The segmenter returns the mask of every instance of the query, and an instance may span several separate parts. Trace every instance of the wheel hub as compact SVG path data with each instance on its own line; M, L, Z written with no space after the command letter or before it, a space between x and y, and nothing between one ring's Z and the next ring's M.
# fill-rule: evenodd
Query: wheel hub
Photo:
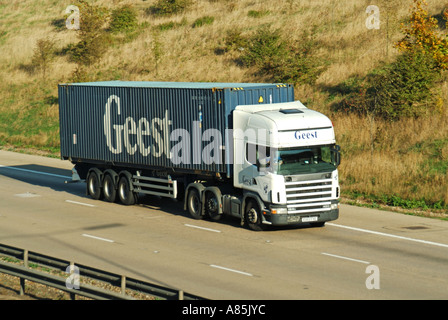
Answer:
M258 215L256 210L253 208L251 208L248 212L247 216L248 220L248 222L253 224L257 223L258 219Z
M213 213L217 212L218 206L218 204L215 198L213 197L212 197L208 199L207 203L207 207L208 211Z

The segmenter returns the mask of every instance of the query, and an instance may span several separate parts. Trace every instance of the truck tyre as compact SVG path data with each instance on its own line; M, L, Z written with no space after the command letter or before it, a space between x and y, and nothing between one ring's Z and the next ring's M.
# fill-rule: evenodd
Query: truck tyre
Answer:
M249 200L249 201L246 207L245 214L245 220L249 229L256 231L262 231L266 229L266 225L262 224L262 220L261 211L257 203L253 200Z
M98 200L100 199L102 195L101 182L100 178L96 172L95 171L91 171L88 175L87 180L87 189L88 193L93 199Z
M199 220L203 218L202 211L202 205L199 193L196 188L191 188L188 193L187 200L187 209L190 215L195 219Z
M126 176L122 176L119 181L118 186L118 197L121 203L125 205L132 205L136 203L136 197L135 193L131 190L131 182Z
M219 204L218 200L216 196L213 192L206 192L205 199L205 210L209 218L214 221L218 221L222 218L222 214L219 214Z
M114 180L110 174L106 174L103 180L103 199L109 202L115 202L117 193L116 188L116 184L115 186Z

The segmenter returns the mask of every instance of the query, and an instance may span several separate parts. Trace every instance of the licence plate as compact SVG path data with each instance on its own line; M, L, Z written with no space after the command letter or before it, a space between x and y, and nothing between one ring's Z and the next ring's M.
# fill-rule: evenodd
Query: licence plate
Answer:
M304 217L302 218L302 222L313 222L318 221L318 217L317 216L314 216L310 217Z

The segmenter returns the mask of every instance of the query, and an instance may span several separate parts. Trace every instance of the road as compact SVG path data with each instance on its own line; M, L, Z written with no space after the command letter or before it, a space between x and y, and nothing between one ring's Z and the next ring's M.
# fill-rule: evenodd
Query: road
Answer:
M183 211L180 203L154 197L141 198L141 204L129 207L93 200L85 196L85 183L65 184L71 175L71 164L67 161L4 151L0 151L0 243L18 247L140 279L168 286L211 299L247 300L350 299L448 299L448 222L438 220L364 208L341 205L340 218L321 228L277 228L262 232L255 232L240 227L237 220L227 218L219 222L193 220Z

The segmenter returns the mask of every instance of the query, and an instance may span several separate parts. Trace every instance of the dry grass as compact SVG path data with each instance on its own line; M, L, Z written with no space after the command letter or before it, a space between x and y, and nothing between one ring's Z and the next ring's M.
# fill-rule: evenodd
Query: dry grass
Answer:
M334 120L338 141L345 147L346 160L342 162L340 169L344 190L349 191L375 195L396 195L404 199L424 199L429 203L436 203L440 201L448 203L448 180L445 167L448 163L448 117L444 115L437 115L422 119L405 119L394 123L378 120L373 124L367 118L348 116L335 115Z
M331 115L335 125L338 140L344 151L344 160L341 166L341 181L344 192L358 192L375 195L394 194L403 198L424 199L432 203L440 201L448 202L448 179L444 167L447 163L448 115L431 115L419 120L409 119L393 123L376 120L374 125L366 118L330 112L330 94L324 88L335 86L355 75L364 75L385 61L392 61L397 54L392 44L401 36L399 25L408 14L412 0L379 0L375 3L381 10L381 29L369 31L365 26L367 6L372 4L370 0L326 0L316 1L282 0L274 3L266 0L192 0L192 5L185 13L169 17L156 17L146 14L144 10L157 1L151 0L141 2L112 0L91 1L112 8L125 3L132 3L139 11L139 22L145 24L144 30L132 41L118 43L108 50L100 62L87 70L92 80L122 79L127 80L254 82L266 81L236 64L231 54L216 55L215 51L228 31L239 30L246 35L267 24L280 29L288 39L299 42L302 31L314 32L316 39L323 45L319 53L330 62L328 70L319 78L316 87L302 86L296 88L296 98L308 103L310 107ZM59 50L76 41L75 31L54 28L53 21L64 18L65 10L72 0L12 1L0 0L0 88L0 145L12 144L42 148L57 148L58 138L57 125L30 132L25 128L33 121L33 126L39 126L58 121L57 104L48 101L57 96L57 83L70 82L75 66L64 56L59 56L51 66L48 79L43 84L39 75L27 71L37 39L48 37L54 39ZM170 30L160 31L156 40L153 31L158 25L172 21L181 25ZM212 24L197 28L191 26L196 19L207 15L215 17ZM430 12L438 15L444 6L442 2L428 0ZM442 86L444 110L447 110L448 86L446 81ZM157 41L164 52L157 63L153 48ZM258 17L248 16L250 10L266 12ZM33 111L38 118L26 119Z

